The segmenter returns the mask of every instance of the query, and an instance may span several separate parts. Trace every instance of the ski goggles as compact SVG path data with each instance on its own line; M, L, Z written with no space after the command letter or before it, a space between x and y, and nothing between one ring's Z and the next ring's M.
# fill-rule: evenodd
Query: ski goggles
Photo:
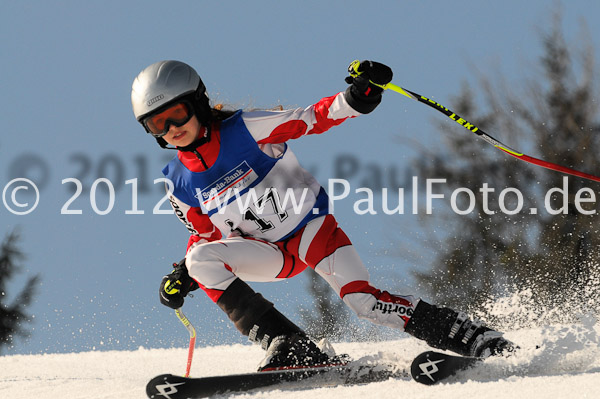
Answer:
M179 102L160 112L156 113L144 118L142 122L148 133L152 134L154 137L159 138L166 135L172 125L179 127L185 124L194 116L193 109L189 103L185 102Z

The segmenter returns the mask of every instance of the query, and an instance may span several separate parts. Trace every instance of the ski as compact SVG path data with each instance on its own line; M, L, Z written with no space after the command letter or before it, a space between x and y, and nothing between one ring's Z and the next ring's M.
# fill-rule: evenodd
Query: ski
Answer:
M418 382L427 385L432 385L454 375L463 370L470 368L483 361L483 358L473 357L466 357L441 353L433 351L428 351L420 354L413 360L410 371L413 379Z
M359 364L351 363L344 366L321 367L306 369L293 369L230 375L190 378L167 374L160 375L152 379L146 386L146 393L150 399L184 399L209 397L213 395L237 392L244 392L256 389L264 390L273 389L282 389L286 383L291 387L311 388L344 385L350 385L382 381L392 378L411 378L407 371L399 370L393 365L373 363ZM302 385L293 385L298 382Z

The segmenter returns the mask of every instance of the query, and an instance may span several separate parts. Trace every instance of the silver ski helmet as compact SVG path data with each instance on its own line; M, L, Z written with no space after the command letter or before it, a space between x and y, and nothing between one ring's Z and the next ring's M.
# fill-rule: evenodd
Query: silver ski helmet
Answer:
M143 120L152 114L162 111L178 101L187 101L192 107L194 113L202 125L210 127L211 113L208 97L205 92L206 88L197 72L189 65L179 61L171 60L156 62L142 70L134 80L132 87L131 98L133 111L136 118L144 127L146 131L150 133ZM161 147L166 147L167 143L161 137L155 137Z

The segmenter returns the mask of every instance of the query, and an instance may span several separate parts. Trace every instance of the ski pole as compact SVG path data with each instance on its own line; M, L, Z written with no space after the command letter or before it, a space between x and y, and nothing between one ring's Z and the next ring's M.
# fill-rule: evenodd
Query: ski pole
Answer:
M600 177L599 177L570 168L529 156L519 152L507 146L486 133L481 129L455 113L451 110L437 102L412 91L403 88L392 83L380 85L370 81L370 83L386 90L391 90L431 107L442 113L468 130L476 134L491 145L520 160L552 170L579 177L598 182L600 182ZM356 60L350 64L348 69L351 76L356 77L363 73L358 71L360 61Z
M193 358L194 348L195 350L196 333L195 329L191 323L183 313L180 307L174 311L178 318L186 328L188 330L190 337L187 363L185 377L189 377L191 367Z

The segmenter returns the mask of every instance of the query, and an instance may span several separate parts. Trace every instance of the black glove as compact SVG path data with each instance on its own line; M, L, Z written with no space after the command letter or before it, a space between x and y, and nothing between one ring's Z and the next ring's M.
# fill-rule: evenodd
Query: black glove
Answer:
M174 269L170 274L163 277L159 289L159 297L162 304L173 309L178 309L183 305L185 296L191 291L198 289L199 287L196 281L189 276L185 263L185 257L177 264L173 264Z
M349 66L348 70L351 75L344 80L351 85L346 91L345 96L346 100L352 108L361 113L366 114L371 112L381 103L383 88L376 85L384 85L392 81L393 74L392 69L383 64L377 62L365 60L361 62L355 61Z

